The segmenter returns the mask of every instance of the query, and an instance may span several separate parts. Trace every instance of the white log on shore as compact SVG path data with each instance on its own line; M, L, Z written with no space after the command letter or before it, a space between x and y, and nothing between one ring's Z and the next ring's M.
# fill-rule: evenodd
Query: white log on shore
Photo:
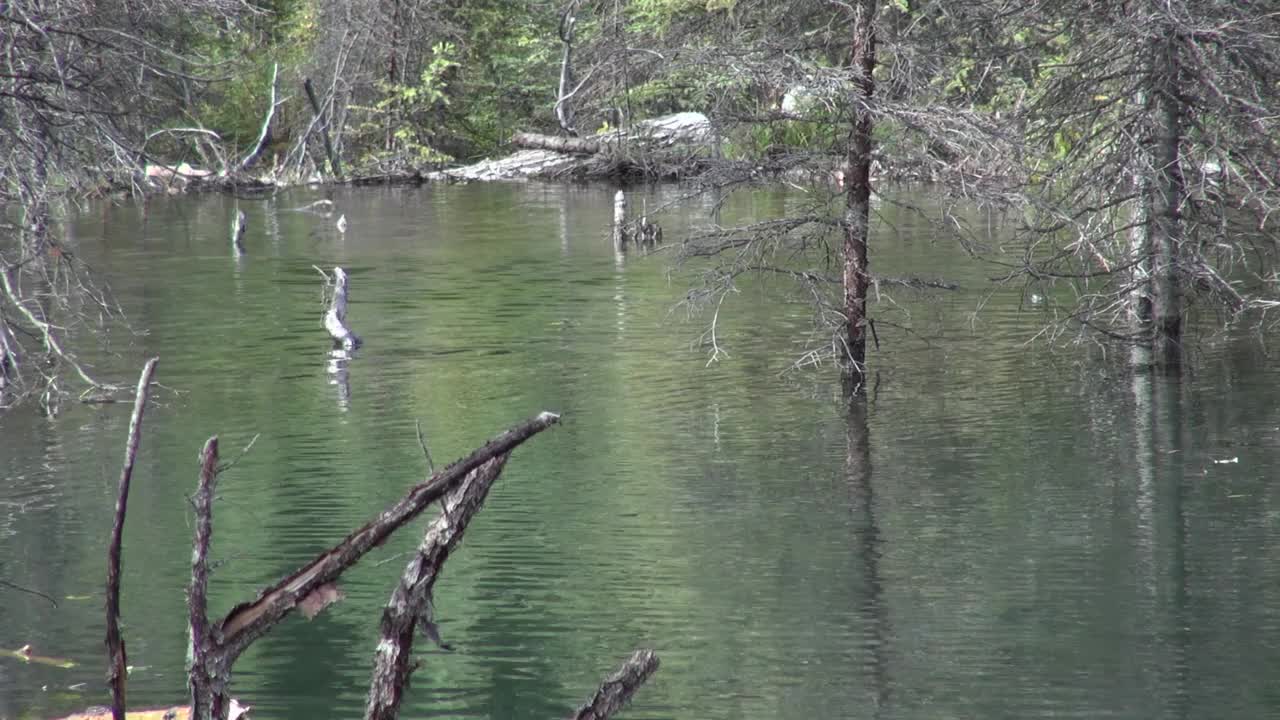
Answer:
M361 345L362 340L346 326L346 318L348 298L348 277L345 271L340 267L334 267L334 286L333 297L329 308L324 317L324 325L336 345L350 352Z

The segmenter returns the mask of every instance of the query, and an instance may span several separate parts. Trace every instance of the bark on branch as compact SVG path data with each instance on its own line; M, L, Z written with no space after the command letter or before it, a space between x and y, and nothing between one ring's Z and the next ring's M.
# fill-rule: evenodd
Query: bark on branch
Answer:
M451 552L460 540L472 517L477 513L509 458L509 454L502 454L471 471L456 488L448 492L442 500L442 513L429 526L415 556L408 564L383 613L365 715L365 720L395 720L410 675L417 665L411 661L416 627L420 627L429 638L444 648L435 624L432 597L435 582Z
M151 358L144 366L138 383L133 410L130 421L114 516L113 526L108 548L108 566L106 596L108 669L107 678L112 694L112 713L114 720L124 720L127 676L127 658L125 646L119 627L120 606L119 602L122 536L133 469L140 440L141 426L151 381L159 358Z
M212 505L218 471L218 438L214 436L208 439L201 453L199 482L194 501L196 517L196 525L193 545L191 582L188 595L189 616L190 664L188 672L193 720L226 717L220 704L228 697L223 680L225 676L214 662L207 612L208 554L212 532Z
M637 651L616 671L604 680L593 696L570 717L571 720L604 720L620 710L630 699L635 692L659 666L658 657L653 650L643 649Z
M512 143L517 147L527 149L549 150L557 152L585 155L595 155L606 149L606 144L594 139L573 137L562 137L525 132L513 134Z
M324 318L324 325L336 345L348 351L353 350L361 344L360 338L347 327L345 322L348 298L348 277L345 271L340 267L334 267L334 289L331 304ZM345 215L339 222L344 222Z
M235 606L222 621L209 629L210 662L216 665L224 691L232 663L253 642L298 607L303 600L326 584L331 583L372 549L380 545L396 530L416 517L431 504L459 485L468 474L492 460L506 455L531 437L559 421L559 415L544 412L497 436L480 448L410 489L403 498L339 543L275 584L261 591L255 600Z
M560 416L545 411L494 438L480 448L410 489L400 501L287 577L260 592L255 600L235 606L220 623L210 623L207 614L207 557L212 528L212 501L217 476L217 437L210 438L202 451L200 481L195 500L197 517L189 604L192 657L190 672L193 718L224 720L233 705L229 693L231 669L236 659L251 643L300 606L305 610L308 599L336 597L337 593L331 583L396 530L410 521L435 501L445 497L450 512L431 526L440 529L434 572L419 577L429 583L409 588L409 596L428 604L435 573L466 525L452 518L473 515L487 490L512 451L526 440L558 422ZM412 617L423 618L424 605ZM434 542L430 532L423 546Z

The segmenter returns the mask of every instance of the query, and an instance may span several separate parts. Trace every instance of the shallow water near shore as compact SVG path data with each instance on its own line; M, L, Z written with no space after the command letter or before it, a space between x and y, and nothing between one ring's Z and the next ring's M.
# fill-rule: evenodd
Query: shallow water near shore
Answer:
M145 357L160 356L155 404L147 413L125 537L122 608L133 706L183 702L186 609L197 451L215 433L228 459L257 435L253 450L222 478L214 520L213 611L221 613L347 534L426 475L414 425L419 420L436 462L453 460L507 427L544 409L563 413L564 423L519 448L436 588L437 621L452 653L422 643L404 717L563 717L637 646L657 649L662 665L622 718L1255 718L1280 716L1280 488L1280 371L1246 338L1205 344L1184 382L1121 374L1108 364L1026 343L1045 318L1014 289L991 292L984 269L911 212L884 205L872 258L875 272L956 280L959 291L896 291L881 303L876 373L865 413L844 410L833 373L780 374L803 350L813 311L779 280L749 281L723 305L718 340L730 355L713 364L697 341L709 319L676 305L690 286L665 253L617 255L608 238L613 188L530 184L347 190L332 196L350 226L339 234L332 218L291 210L316 198L303 191L238 203L249 219L245 258L233 259L227 235L236 199L210 195L88 206L67 226L68 244L109 281L138 334L117 333L96 362L100 374L132 385ZM23 646L79 663L69 670L0 656L0 718L52 717L105 701L102 596L105 550L130 407L69 404L52 420L26 409L0 416L0 578L57 596L60 606L0 586L0 650ZM311 621L291 617L237 663L233 691L263 718L356 718L362 711L379 614L426 520L417 521L343 578L346 599ZM321 268L338 264L351 273L350 325L366 342L342 373L334 373L321 323ZM789 189L732 196L719 212L724 225L772 216L805 200ZM711 203L684 205L665 220L668 242L710 219ZM679 188L631 191L633 208L674 200Z

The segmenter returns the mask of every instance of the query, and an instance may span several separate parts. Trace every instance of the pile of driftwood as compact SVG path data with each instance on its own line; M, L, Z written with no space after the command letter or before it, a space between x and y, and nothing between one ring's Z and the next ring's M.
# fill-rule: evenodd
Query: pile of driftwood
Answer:
M188 601L191 654L189 669L190 705L163 710L165 717L226 720L232 713L231 681L234 662L255 641L297 610L310 618L343 597L336 583L345 571L436 502L440 508L383 609L379 638L373 647L373 668L364 717L368 720L396 719L410 676L418 664L412 653L418 631L443 646L433 615L432 594L438 575L517 446L560 421L556 414L545 411L496 436L471 453L407 490L404 496L342 540L216 620L208 616L209 547L213 531L213 508L218 477L235 462L220 464L218 437L209 437L200 454L197 489L193 499L196 514ZM140 442L142 421L158 359L147 361L138 383L130 425L108 553L107 620L108 679L112 693L111 717L125 720L127 651L119 628L121 547L132 473ZM593 696L569 717L585 720L602 720L617 711L656 669L659 661L651 650L639 650L601 684Z

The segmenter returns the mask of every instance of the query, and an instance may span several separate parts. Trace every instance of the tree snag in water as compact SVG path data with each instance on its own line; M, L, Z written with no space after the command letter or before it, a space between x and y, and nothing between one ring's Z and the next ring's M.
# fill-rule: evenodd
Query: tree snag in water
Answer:
M456 547L471 519L480 509L492 485L500 475L510 454L503 454L485 463L466 475L460 484L441 499L442 513L430 524L416 553L405 569L384 610L380 625L380 637L374 656L374 665L364 720L395 720L409 677L415 668L411 658L416 629L421 628L430 640L444 648L433 618L432 595L434 585L451 551Z
M237 208L231 228L231 238L233 250L236 256L242 255L246 252L243 240L247 227L247 219L245 213Z
M618 190L615 195L614 202L613 229L613 240L616 249L625 249L628 239L628 235L626 227L627 202L625 195L622 190Z
M324 325L336 345L350 352L360 346L362 342L345 324L348 298L348 277L345 271L340 267L334 267L334 288L330 307L324 316Z
M848 140L846 179L846 203L843 246L844 326L842 336L842 376L845 395L852 395L864 390L866 374L866 333L868 322L866 303L870 277L868 271L868 250L870 210L873 117L870 105L874 91L876 3L872 0L859 0L854 4L850 63L854 72L854 89L849 98L853 121Z
M236 605L219 623L208 622L206 599L208 538L211 534L211 505L216 469L216 442L207 443L202 455L200 489L197 494L197 526L194 546L192 591L189 601L193 642L192 707L199 710L198 719L225 720L231 704L229 692L232 665L244 650L292 612L318 596L333 597L334 582L369 551L383 543L389 535L418 516L426 508L458 487L471 473L497 459L507 457L517 446L559 421L559 415L545 411L494 438L475 451L412 488L400 500L340 542L270 587L264 588L254 600Z
M229 706L222 705L228 698L224 678L213 662L213 642L210 636L207 616L208 554L212 531L212 507L218 472L218 437L214 436L208 439L201 452L199 482L194 500L196 523L193 546L191 581L188 594L190 657L188 672L193 720L203 720L226 717Z
M107 626L106 643L108 654L108 668L107 679L112 695L112 715L115 720L125 720L125 701L127 678L127 658L125 646L119 627L120 606L119 602L122 536L133 469L140 440L141 426L150 385L159 358L151 358L144 366L137 387L133 411L131 416L108 551L108 569L106 595Z
M636 691L658 667L659 661L655 652L648 649L638 650L616 671L604 680L593 696L571 716L571 720L605 720L622 708Z

